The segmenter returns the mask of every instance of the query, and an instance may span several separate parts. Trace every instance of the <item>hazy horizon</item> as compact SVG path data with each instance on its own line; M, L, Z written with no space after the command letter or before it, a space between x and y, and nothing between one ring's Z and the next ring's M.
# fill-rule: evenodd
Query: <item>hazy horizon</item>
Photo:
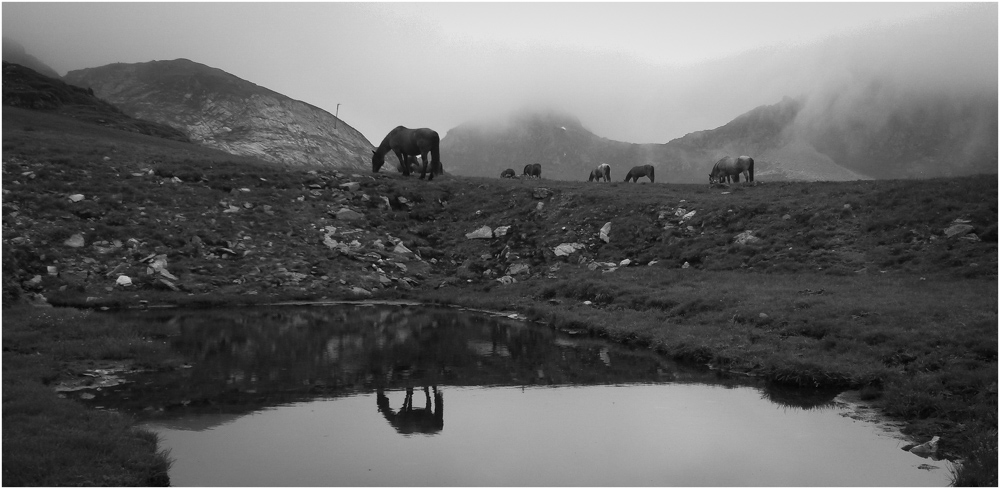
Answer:
M758 106L778 103L784 96L808 96L849 100L851 92L874 83L886 83L886 98L925 93L997 95L997 3L173 3L3 3L3 33L58 73L110 64L187 58L337 114L375 144L395 125L436 128L442 134L464 122L493 118L527 108L553 109L572 114L599 137L635 143L664 143L694 131L713 129Z

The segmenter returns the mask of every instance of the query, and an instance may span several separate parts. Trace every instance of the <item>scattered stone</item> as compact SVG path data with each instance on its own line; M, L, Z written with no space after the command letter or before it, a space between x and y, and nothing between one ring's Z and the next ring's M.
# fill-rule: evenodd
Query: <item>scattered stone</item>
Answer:
M69 196L69 200L72 202L79 202L83 200L84 200L85 196L82 194L74 194Z
M336 212L335 217L339 220L353 221L363 219L364 215L362 214L347 208L342 208Z
M497 279L496 280L502 284L505 285L516 283L516 279L515 279L509 275L505 275Z
M372 293L369 291L363 288L355 286L351 288L351 293L355 295L355 296L366 297L371 297Z
M494 237L501 237L506 235L510 228L510 226L499 226L493 230L493 233Z
M543 210L544 204L543 202L538 202L536 206L536 211L539 212Z
M343 190L352 192L360 189L360 183L356 182L350 182L344 183L339 185L339 188Z
M539 187L534 189L533 194L534 199L544 199L549 197L552 195L552 191L546 188Z
M493 232L489 226L484 226L476 230L465 235L469 239L489 239L493 237Z
M599 233L600 239L607 243L610 241L611 222L607 222L601 229Z
M125 275L120 275L116 281L116 285L122 286L124 287L131 286L132 284L131 278Z
M530 269L529 265L522 263L517 263L512 265L506 270L506 275L513 276L525 274L530 274Z
M619 264L620 267L626 267L630 265L631 264L631 260L629 259L623 259Z
M682 222L691 218L696 214L696 211L690 211L681 216L681 220Z
M578 250L587 247L583 244L579 243L562 243L553 249L556 256L568 256L574 253Z
M753 236L752 231L748 230L739 234L733 239L736 244L744 245L755 244L761 241L760 238Z
M404 246L402 242L398 242L393 249L393 253L396 253L411 258L415 256L414 252Z
M58 270L57 267L53 266L47 266L47 271L48 275L52 276L56 276L58 274Z
M690 268L690 266L689 262L685 261L682 266L681 268L685 269Z
M782 216L782 219L787 221L788 219L789 221L792 217L788 214L786 214Z
M968 224L958 223L951 226L944 230L945 235L949 238L962 237L974 230L974 227Z
M74 248L79 248L84 246L85 242L84 237L78 233L73 235L68 239L64 241L64 245Z

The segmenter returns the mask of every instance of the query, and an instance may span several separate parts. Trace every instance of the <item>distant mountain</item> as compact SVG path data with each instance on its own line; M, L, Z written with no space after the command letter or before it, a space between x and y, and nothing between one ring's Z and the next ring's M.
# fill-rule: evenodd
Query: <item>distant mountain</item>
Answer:
M93 92L38 73L30 68L3 61L3 83L2 94L4 106L43 111L51 111L77 119L116 129L187 142L188 138L182 131L166 125L130 117L114 106L96 97Z
M29 54L22 45L12 39L7 37L2 37L2 61L21 65L47 77L58 79L60 78L57 72L35 57Z
M542 163L544 177L567 180L583 180L600 162L612 165L614 179L622 179L629 168L641 164L654 164L658 181L681 183L704 183L714 162L726 155L749 155L755 158L755 175L768 181L782 180L837 181L873 178L917 178L997 173L997 97L898 97L895 104L886 105L882 99L856 100L845 108L834 99L786 98L777 104L758 107L715 129L694 132L664 144L634 144L605 139L591 133L574 116L544 111L516 113L503 120L464 123L451 130L442 141L442 154L450 169L459 175L496 176L505 168L513 168L519 175L525 163Z
M293 99L220 70L185 59L131 64L120 63L69 72L65 78L67 82L92 89L98 96L118 106L127 114L164 123L184 130L194 142L235 154L257 157L266 161L292 166L308 166L356 169L370 169L372 145L360 132L322 109Z

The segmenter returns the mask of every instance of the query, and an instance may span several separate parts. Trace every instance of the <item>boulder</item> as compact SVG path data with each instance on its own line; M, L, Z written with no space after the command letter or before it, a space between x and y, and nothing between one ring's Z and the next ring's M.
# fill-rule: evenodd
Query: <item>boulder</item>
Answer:
M972 225L961 223L957 224L954 224L944 230L945 235L950 238L961 237L973 231L975 229Z
M79 202L83 200L84 200L85 196L82 194L74 194L69 196L69 200L72 202Z
M133 285L131 280L130 277L129 277L125 275L122 275L118 277L116 281L116 285L122 286L124 287Z
M74 248L79 248L84 246L85 242L84 237L78 233L73 235L62 244Z
M556 256L567 256L572 254L576 252L577 250L586 248L584 244L578 243L562 243L553 249Z
M465 235L467 239L489 239L493 237L492 229L488 226L484 226L480 228Z
M600 239L607 243L610 241L611 222L607 222L601 229L599 233Z
M760 242L760 238L753 236L752 231L748 230L735 236L734 241L736 244L745 245L754 244Z
M334 216L339 220L353 221L363 219L364 215L362 214L347 208L341 208Z

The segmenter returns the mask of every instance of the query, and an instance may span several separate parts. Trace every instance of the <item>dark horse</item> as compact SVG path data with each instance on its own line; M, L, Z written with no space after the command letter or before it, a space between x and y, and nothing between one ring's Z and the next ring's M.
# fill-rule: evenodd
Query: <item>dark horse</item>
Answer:
M714 166L709 176L710 184L719 183L724 183L727 177L738 183L741 172L749 183L754 181L754 161L752 157L746 156L740 156L737 158L726 156L718 161Z
M610 182L611 178L610 173L610 165L606 164L601 164L594 170L591 173L588 181L601 181Z
M500 175L501 178L513 178L517 175L513 169L507 168L509 169L504 170Z
M420 179L424 179L428 172L428 152L431 156L430 165L430 174L427 180L432 180L435 174L441 174L440 146L440 139L437 132L427 128L411 129L402 126L398 126L387 134L377 149L373 151L372 164L372 173L377 173L384 163L384 156L391 150L398 158L404 175L410 175L409 155L421 155L422 165Z
M525 165L523 172L524 176L540 178L541 176L541 164L531 164Z
M636 166L631 169L626 176L625 182L633 181L638 182L638 178L645 176L648 177L651 183L655 182L654 177L654 167L651 165L639 165L641 166Z

